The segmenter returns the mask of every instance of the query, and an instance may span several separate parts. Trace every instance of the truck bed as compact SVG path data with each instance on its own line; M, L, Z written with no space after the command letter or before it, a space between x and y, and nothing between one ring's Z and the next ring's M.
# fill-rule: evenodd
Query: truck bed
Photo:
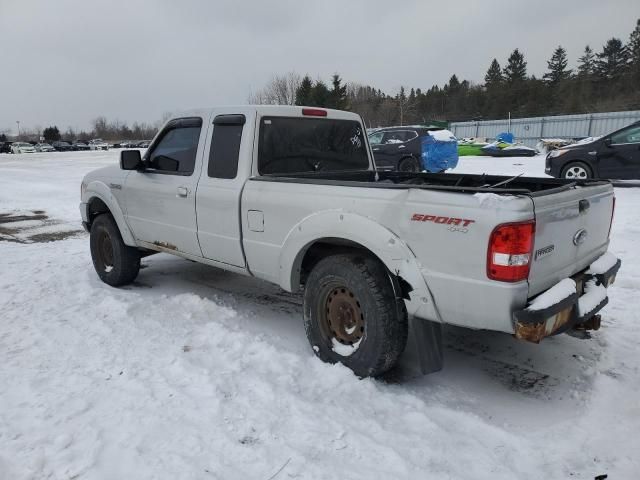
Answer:
M515 177L478 174L450 174L389 172L357 171L325 172L320 171L281 175L266 175L253 177L249 180L262 181L334 185L357 187L402 189L413 188L456 192L522 194L537 196L560 192L578 186L604 185L610 182L599 180L592 180L576 181L553 178L525 177L521 176Z

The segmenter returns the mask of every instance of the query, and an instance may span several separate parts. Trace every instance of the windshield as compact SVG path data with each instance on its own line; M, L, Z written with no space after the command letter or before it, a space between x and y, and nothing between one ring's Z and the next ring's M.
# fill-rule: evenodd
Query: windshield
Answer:
M321 171L357 170L367 170L369 166L367 147L362 127L358 121L317 118L264 117L261 122L258 167L260 174L279 174Z

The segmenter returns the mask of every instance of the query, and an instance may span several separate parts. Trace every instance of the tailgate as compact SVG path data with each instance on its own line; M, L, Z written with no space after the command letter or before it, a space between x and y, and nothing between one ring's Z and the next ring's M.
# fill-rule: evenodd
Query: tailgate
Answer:
M607 250L609 232L614 200L613 188L609 183L586 186L581 186L564 191L532 196L536 222L536 230L532 260L529 277L529 297L535 295L551 287L560 281L582 270Z

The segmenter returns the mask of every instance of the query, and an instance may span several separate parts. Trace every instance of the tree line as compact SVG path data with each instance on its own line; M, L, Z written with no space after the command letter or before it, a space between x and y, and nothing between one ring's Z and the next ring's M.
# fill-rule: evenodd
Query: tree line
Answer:
M45 142L50 142L63 140L68 142L79 141L85 142L90 140L99 138L105 140L115 141L128 140L148 140L153 138L158 130L170 116L170 113L165 113L161 120L152 124L143 122L134 122L130 125L125 122L117 120L109 120L103 116L99 116L92 121L90 130L86 130L82 129L78 130L68 127L65 131L61 131L56 125L52 125L45 128L37 127L30 129L22 129L16 139L23 141L39 141L40 137L43 137ZM0 141L7 141L6 132L0 135Z
M610 38L597 53L588 44L572 69L566 51L560 44L553 52L547 62L547 70L540 78L528 73L524 52L517 48L513 50L502 66L497 58L491 59L482 84L477 84L453 74L443 86L435 85L427 89L402 87L395 94L390 95L373 86L354 83L346 83L335 73L328 85L321 79L313 80L309 75L301 76L295 72L274 76L265 87L249 96L249 103L317 106L350 110L360 114L368 126L374 127L400 124L425 123L436 120L456 121L504 118L510 115L515 118L521 117L602 112L640 109L640 18L625 44L620 38Z

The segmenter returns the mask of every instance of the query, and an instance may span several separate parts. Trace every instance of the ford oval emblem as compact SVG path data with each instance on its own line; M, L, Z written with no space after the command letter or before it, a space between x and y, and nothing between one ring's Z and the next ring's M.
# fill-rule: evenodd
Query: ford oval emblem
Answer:
M577 246L582 244L586 240L587 234L587 230L585 229L580 229L574 234L573 239L573 244Z

